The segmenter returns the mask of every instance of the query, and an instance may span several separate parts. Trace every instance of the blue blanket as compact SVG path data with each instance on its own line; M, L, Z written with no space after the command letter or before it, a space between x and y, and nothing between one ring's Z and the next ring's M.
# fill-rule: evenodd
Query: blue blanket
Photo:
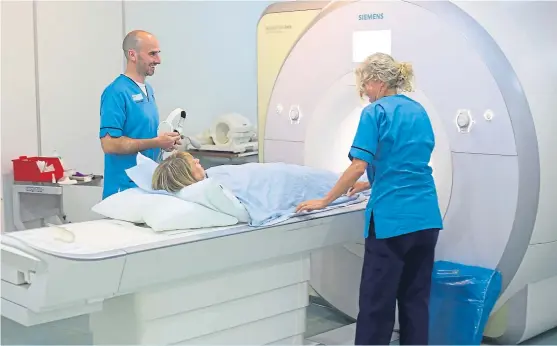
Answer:
M240 200L247 210L251 219L250 225L257 226L274 224L290 218L295 215L295 209L298 204L307 200L323 198L333 187L341 175L328 171L304 166L282 163L248 163L240 165L226 165L213 167L206 170L208 177L215 180L228 189ZM360 195L350 197L342 196L332 203L330 207L344 205L350 202L356 202Z
M307 200L323 198L331 190L341 175L325 170L297 165L282 163L248 163L240 165L225 165L212 167L206 170L209 179L214 180L229 190L242 202L250 217L250 225L255 226L272 225L286 220L296 215L294 210L298 204ZM154 191L151 187L151 178L158 164L145 156L138 154L136 166L126 170L127 175L136 183L139 188L151 193L170 194L165 191ZM359 202L369 191L351 197L343 196L334 201L327 209L337 208L349 204ZM366 180L365 175L361 180Z

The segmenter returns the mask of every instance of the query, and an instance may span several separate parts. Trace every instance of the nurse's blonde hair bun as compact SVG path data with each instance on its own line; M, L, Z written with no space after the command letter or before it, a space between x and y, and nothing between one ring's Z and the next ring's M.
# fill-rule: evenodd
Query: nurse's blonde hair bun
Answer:
M397 83L396 85L398 90L404 92L410 92L414 91L413 85L413 81L414 77L413 68L411 64L407 62L398 62L399 70L399 75L397 79Z
M381 81L385 83L388 88L395 89L399 92L409 92L413 91L413 83L414 77L413 68L411 64L407 62L396 62L393 57L388 54L382 53L376 53L367 57L355 71L356 76L359 86L360 97L364 92L364 85L371 81Z

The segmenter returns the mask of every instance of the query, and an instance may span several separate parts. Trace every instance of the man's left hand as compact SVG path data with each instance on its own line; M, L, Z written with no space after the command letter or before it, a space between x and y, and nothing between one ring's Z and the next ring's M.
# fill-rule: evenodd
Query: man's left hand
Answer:
M317 199L315 200L311 200L303 202L298 205L296 209L296 213L298 213L304 211L311 211L323 209L328 206L329 203L324 199Z

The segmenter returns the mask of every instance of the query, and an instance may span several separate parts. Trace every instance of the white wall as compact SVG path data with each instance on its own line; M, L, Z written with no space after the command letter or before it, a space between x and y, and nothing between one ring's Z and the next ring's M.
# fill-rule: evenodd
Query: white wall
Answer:
M5 229L5 225L4 224L5 218L3 217L4 211L3 185L3 180L1 180L0 185L0 233ZM2 50L1 47L1 43L0 46L0 81L1 79L1 60L2 62L1 55ZM1 22L2 7L0 3L0 20ZM0 162L1 160L1 150L2 146L1 143L1 139L0 142ZM1 24L0 26L0 43L1 41L1 33L2 35ZM0 121L0 136L1 134L1 128L2 128L1 124L2 122ZM0 96L1 94L1 82L0 84ZM0 110L0 118L1 120L1 108ZM0 174L0 179L2 175L3 174Z
M194 133L199 132L209 126L213 118L223 113L233 111L245 115L255 124L257 120L257 102L256 39L256 26L260 16L271 1L190 1L138 2L125 2L125 23L126 31L140 28L153 32L159 39L161 47L162 63L152 81L159 102L161 116L165 116L177 106L186 110L188 115L186 132Z
M37 27L38 77L40 112L40 132L41 154L50 155L55 149L68 165L84 173L102 173L103 165L103 156L98 137L100 117L99 118L100 96L103 90L122 70L123 55L121 50L122 32L122 4L117 1L37 1L36 22Z
M5 1L1 2L2 89L1 102L1 153L3 189L6 229L13 229L11 211L12 159L22 155L51 155L54 149L63 157L66 165L85 173L103 174L103 157L98 138L99 104L103 88L122 72L124 63L121 43L125 32L135 29L151 30L160 40L163 61L150 81L155 89L162 119L177 106L188 111L187 133L197 133L204 130L214 117L225 112L240 112L256 123L256 26L260 16L271 1L158 1L144 2L128 1ZM100 189L86 187L76 188L67 188L65 207L70 221L79 221L95 217L88 210L100 197Z
M38 153L36 84L35 70L33 7L32 2L24 1L1 1L1 41L2 51L1 68L1 101L1 158L4 211L3 219L7 230L13 229L11 219L12 205L11 201L12 167L11 160L21 155L37 155Z

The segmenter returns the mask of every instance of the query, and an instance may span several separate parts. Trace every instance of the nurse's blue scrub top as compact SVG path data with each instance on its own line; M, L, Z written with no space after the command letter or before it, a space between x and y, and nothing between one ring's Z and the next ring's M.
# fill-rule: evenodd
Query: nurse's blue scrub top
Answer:
M157 137L157 130L159 123L159 114L152 86L146 83L147 95L142 91L138 84L125 75L121 74L109 85L105 89L101 96L100 117L100 139L108 134L112 137L119 137L123 136L135 139L148 139ZM113 194L136 186L127 175L125 170L136 165L136 154L125 155L119 154L105 154L104 165L104 178L103 199ZM160 149L149 149L141 152L142 154L156 161Z
M429 162L435 143L433 130L426 110L417 102L403 95L394 95L381 98L364 108L349 155L350 159L356 158L368 162L367 175L372 186L371 197L366 208L366 225L364 234L367 239L369 232L369 223L372 212L374 218L376 239L393 237L421 230L434 228L443 229L442 216L439 208L437 194Z

